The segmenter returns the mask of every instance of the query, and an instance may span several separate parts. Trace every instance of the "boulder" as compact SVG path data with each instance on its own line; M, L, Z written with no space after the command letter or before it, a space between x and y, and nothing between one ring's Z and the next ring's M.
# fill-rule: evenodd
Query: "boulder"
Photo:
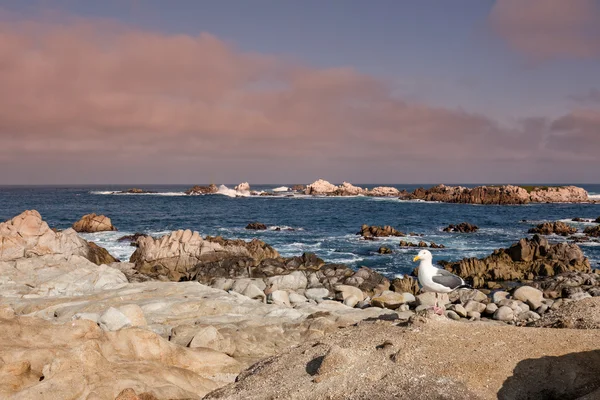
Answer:
M308 281L305 275L302 271L294 271L287 275L284 275L271 277L266 279L266 284L274 290L283 290L294 291L303 290L308 286Z
M405 275L401 278L396 278L391 282L391 286L395 292L402 293L406 292L414 295L418 293L420 289L418 282L418 280L408 275Z
M329 290L325 288L310 288L305 291L305 295L308 299L317 301L318 302L325 298L329 296Z
M374 226L362 225L361 230L356 234L364 237L365 238L372 237L376 237L407 236L401 232L390 226Z
M595 225L597 226L590 226L585 228L583 232L586 235L592 237L600 237L600 225Z
M390 248L383 246L379 248L378 251L379 254L392 254L392 250Z
M415 301L415 296L410 293L398 293L390 291L385 291L378 296L372 298L371 303L373 306L378 307L391 309L395 309L399 308L402 304L411 303Z
M334 185L329 182L322 179L319 179L306 187L303 192L308 195L329 195L334 193L337 191L338 187Z
M218 192L218 188L215 184L211 184L208 186L201 186L197 185L185 191L185 194L190 195L198 195L209 194L213 194Z
M538 308L542 305L543 297L543 292L540 290L530 286L522 286L513 291L513 297L514 299L522 301L530 306L530 308L534 310Z
M248 224L245 229L250 230L266 230L267 228L268 227L264 224L259 222L254 222Z
M116 308L110 307L100 316L98 323L101 328L106 331L115 331L123 328L132 326L132 323L128 317L122 312Z
M271 292L271 293L267 295L267 302L271 304L290 306L292 306L291 305L288 293L284 290L276 290Z
M472 258L466 258L458 262L439 262L445 269L461 277L467 281L474 287L484 287L488 281L502 281L531 280L538 276L550 276L568 271L576 271L589 272L591 268L588 260L577 245L564 243L549 244L546 239L538 235L534 235L533 239L522 239L507 249L496 250L490 255L482 259Z
M493 319L505 322L509 322L514 320L514 313L513 309L507 306L501 306L495 311L493 315Z
M113 263L120 261L114 257L105 249L97 245L93 242L88 242L89 248L87 258L94 263L98 265L105 264L107 265Z
M472 233L477 231L479 228L478 226L470 224L466 222L462 222L461 224L455 225L451 224L444 228L442 231L447 232Z
M379 197L397 197L400 195L400 191L397 189L393 187L388 187L380 186L374 188L366 193L368 196Z
M89 233L99 232L106 231L116 231L117 229L111 224L111 219L103 215L96 215L95 213L91 213L83 216L80 220L74 223L72 227L76 232Z
M206 348L230 355L234 354L235 350L235 344L228 338L224 338L214 326L209 325L201 328L197 331L190 342L188 347L193 348Z
M126 194L149 194L158 193L155 191L151 191L138 188L132 188L128 189L117 193Z
M344 182L340 185L339 185L334 193L335 195L344 196L353 196L362 195L366 193L366 190L362 188L353 185L347 182Z
M335 295L336 299L344 301L347 297L353 296L359 301L364 301L364 295L362 291L356 287L347 285L338 285L334 287L335 291Z
M416 302L417 306L422 306L431 307L437 304L438 306L442 307L450 303L449 299L448 294L444 293L437 293L437 297L435 292L426 292L420 294L416 296Z
M549 235L554 234L562 236L567 236L577 232L577 229L565 223L560 221L554 222L545 222L536 226L536 227L530 229L527 233L533 233L545 235Z

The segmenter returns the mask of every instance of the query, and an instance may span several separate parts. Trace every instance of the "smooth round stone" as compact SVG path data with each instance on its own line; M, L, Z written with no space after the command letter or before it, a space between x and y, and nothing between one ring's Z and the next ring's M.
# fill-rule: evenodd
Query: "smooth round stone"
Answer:
M460 320L460 317L455 311L449 310L447 312L446 310L446 315L449 319L456 320L456 321Z

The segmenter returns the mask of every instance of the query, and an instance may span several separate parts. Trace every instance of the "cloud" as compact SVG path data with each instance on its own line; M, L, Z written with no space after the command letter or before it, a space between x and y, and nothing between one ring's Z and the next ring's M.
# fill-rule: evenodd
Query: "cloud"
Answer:
M600 56L600 3L596 0L497 0L489 16L489 23L494 32L501 38L513 49L523 54L530 59L536 61L565 58L595 58Z
M254 181L303 182L323 176L333 180L352 180L356 182L441 181L480 181L519 178L524 166L532 166L537 158L555 154L557 160L570 160L567 153L545 147L549 121L525 121L514 127L502 127L490 117L462 110L435 107L397 97L392 83L372 77L350 67L317 68L284 58L242 51L233 45L205 32L196 36L167 34L124 26L110 21L64 18L59 21L7 19L0 26L0 183L20 183L169 182L173 183ZM564 134L579 137L578 120Z
M600 104L600 90L595 88L591 88L588 92L582 94L578 94L569 96L570 99L578 103L583 104Z

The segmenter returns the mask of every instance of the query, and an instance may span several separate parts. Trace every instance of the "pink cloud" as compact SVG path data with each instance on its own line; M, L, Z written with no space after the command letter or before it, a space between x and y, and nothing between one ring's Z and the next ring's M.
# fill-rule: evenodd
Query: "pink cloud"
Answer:
M493 30L512 48L537 61L560 58L591 58L600 56L600 4L595 0L497 0L490 14L489 21Z

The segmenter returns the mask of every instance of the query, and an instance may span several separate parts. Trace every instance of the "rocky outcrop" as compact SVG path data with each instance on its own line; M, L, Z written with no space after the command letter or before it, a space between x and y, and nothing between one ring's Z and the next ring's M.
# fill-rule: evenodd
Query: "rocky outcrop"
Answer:
M36 210L28 210L10 220L0 224L0 261L13 261L25 258L32 258L47 255L59 255L65 258L72 256L81 256L97 264L116 261L106 250L88 242L78 236L74 229L67 229L61 232L56 232L52 230Z
M117 241L120 242L130 242L131 247L132 246L137 247L137 240L141 237L149 236L146 234L137 232L131 235L126 235L118 238Z
M511 185L495 186L482 186L471 188L458 186L454 187L441 184L427 189L421 188L417 189L410 195L401 197L407 199L414 199L452 203L485 204L498 204L502 205L515 204L526 204L532 202L584 202L588 201L588 194L584 189L572 186L560 187L547 187L543 186L537 187L524 187Z
M536 227L529 229L528 233L533 233L545 235L549 235L554 234L562 236L567 236L577 232L577 229L565 223L560 221L554 222L545 222L536 226Z
M462 277L475 287L494 286L494 282L501 281L510 281L531 280L538 276L550 276L569 271L579 271L586 272L590 271L590 264L578 245L562 243L549 244L547 240L536 234L532 239L522 239L508 248L495 250L491 255L481 259L473 258L467 258L457 262L440 262L444 268Z
M218 188L215 184L211 184L208 186L202 186L196 185L189 189L185 191L185 194L190 195L198 195L209 194L213 194L218 192Z
M72 227L76 232L85 233L90 233L106 231L117 231L117 228L112 225L111 219L103 215L96 215L95 213L91 213L83 216L80 220L74 223Z
M205 264L227 261L236 263L241 262L252 265L256 265L265 259L279 257L277 251L263 242L255 239L250 242L246 242L242 240L227 240L220 237L208 237L204 239L196 232L189 230L179 230L157 239L146 236L138 239L138 247L131 257L130 262L135 264L137 270L149 276L159 279L167 279L172 281L189 280L192 274L197 275L196 270L202 269Z
M128 189L117 193L124 194L147 194L158 193L155 191L151 191L143 189L137 188L132 188Z
M245 183L241 183L234 188L236 191L244 193L249 193L251 188L248 182L243 182Z
M370 226L363 224L360 231L356 233L366 238L387 237L393 236L398 237L402 237L407 236L401 232L390 226Z
M600 237L600 225L595 225L597 226L590 226L585 228L583 232L586 235L592 237Z
M325 180L320 179L310 184L304 189L304 193L308 195L326 195L333 194L337 190L337 186L336 186Z
M418 293L420 289L417 279L409 275L405 275L401 278L397 278L393 279L391 283L391 287L393 288L394 292L400 293L404 293L406 292L414 294Z
M429 245L425 242L424 241L420 241L416 243L403 240L402 239L399 243L400 248L401 247L415 247L424 248L428 247L433 248L445 248L445 245L441 244L437 244L434 242L430 242Z
M400 195L400 191L397 189L393 187L388 187L380 186L374 188L366 193L366 195L374 197L397 197Z
M291 190L297 192L303 192L306 188L306 186L305 185L297 184L292 186Z
M268 227L264 224L259 222L252 222L254 223L249 223L245 228L245 229L250 230L266 230L267 228Z
M344 182L340 185L339 185L333 193L334 195L343 196L351 196L362 195L366 193L366 190L362 188L353 185L347 182Z
M466 222L462 222L462 223L455 225L451 224L444 228L443 231L446 232L472 233L478 231L479 227Z

